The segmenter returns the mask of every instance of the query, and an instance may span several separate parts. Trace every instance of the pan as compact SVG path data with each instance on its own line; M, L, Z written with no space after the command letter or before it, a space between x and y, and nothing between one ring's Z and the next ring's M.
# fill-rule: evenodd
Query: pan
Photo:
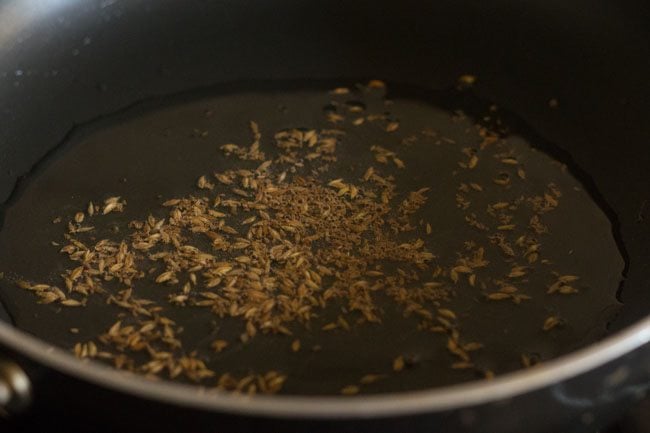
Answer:
M2 375L5 406L8 413L40 409L52 415L62 411L61 393L80 418L138 430L345 431L421 429L499 431L564 429L579 431L601 427L647 393L650 373L647 274L647 152L643 145L650 135L642 116L648 112L648 32L637 4L601 2L585 11L578 3L570 5L451 2L354 3L246 2L51 2L8 2L2 5L3 124L2 197L6 201L2 233L2 297L7 323L0 326L0 336L7 352ZM379 149L397 152L407 166L401 170L389 152L398 190L432 189L440 202L456 195L457 184L435 170L447 158L472 158L461 151L473 143L464 130L483 125L514 146L532 145L525 177L533 184L537 171L559 160L566 169L555 179L569 206L558 218L560 233L548 235L556 268L575 270L587 284L570 300L533 296L529 304L486 302L484 290L464 296L457 285L451 315L462 316L464 342L479 341L486 349L471 368L450 369L446 336L413 332L413 324L386 306L380 327L352 325L352 334L322 331L341 314L324 310L315 322L320 329L292 327L292 336L272 335L234 344L241 331L238 322L179 308L184 337L203 347L220 338L232 344L209 366L224 371L271 369L290 372L280 395L235 396L187 384L133 377L95 362L79 362L68 352L77 342L91 339L123 316L107 315L104 300L78 309L36 304L34 295L14 284L21 279L51 283L66 271L57 248L43 249L43 242L61 241L62 228L51 221L95 200L105 209L112 194L128 201L113 221L121 230L168 199L194 191L197 174L230 169L233 162L218 151L224 143L251 143L260 132L262 149L270 143L265 137L293 128L335 129L331 116L359 103L380 120L348 129L336 152L341 164L329 169L327 180L360 177ZM473 234L472 227L449 226L460 209L455 204L424 212L439 254ZM339 394L366 373L388 377L352 396ZM429 147L407 143L416 131ZM521 355L541 364L521 370ZM530 277L530 287L545 287L549 282ZM96 228L110 234L112 222ZM372 141L375 153L361 152ZM296 355L290 345L302 344Z

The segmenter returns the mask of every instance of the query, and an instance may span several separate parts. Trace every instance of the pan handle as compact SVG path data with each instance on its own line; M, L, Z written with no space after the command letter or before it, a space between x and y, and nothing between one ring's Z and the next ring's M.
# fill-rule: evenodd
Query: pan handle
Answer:
M31 381L23 369L16 363L0 355L0 417L6 417L24 410L31 403L32 391Z

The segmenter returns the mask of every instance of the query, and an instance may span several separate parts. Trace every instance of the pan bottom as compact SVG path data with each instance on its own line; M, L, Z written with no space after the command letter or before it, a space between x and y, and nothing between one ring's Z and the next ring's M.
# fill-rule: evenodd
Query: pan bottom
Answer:
M132 288L133 297L149 300L174 322L175 337L182 343L173 354L203 361L212 375L199 382L208 388L228 373L236 382L273 371L285 378L282 392L291 394L375 393L435 387L502 374L579 348L603 337L607 323L619 307L616 294L625 264L613 235L613 225L562 152L528 129L516 116L474 97L469 90L435 91L390 85L387 91L382 82L332 91L331 83L277 83L238 89L219 89L149 101L77 128L20 183L4 215L4 225L0 232L0 296L16 326L53 344L88 354L90 341L113 363L119 358L138 370L152 361L151 351L113 346L100 338L119 321L121 327L138 327L150 319L106 299ZM232 184L222 184L213 174L230 170L253 170L266 160L273 161L268 170L274 182L292 185L312 177L320 189L336 189L343 203L352 206L355 200L349 186L357 185L365 195L364 179L372 166L374 172L395 185L390 201L396 219L412 226L402 230L386 224L386 232L395 244L417 244L433 255L420 266L404 267L389 257L373 261L363 279L387 284L386 277L399 278L406 294L427 286L441 289L417 306L396 302L396 296L378 289L371 296L382 323L368 323L350 304L350 298L337 296L316 306L310 319L285 324L291 335L259 332L254 338L243 338L247 322L238 314L215 315L212 309L199 306L203 292L221 294L230 281L227 273L215 288L198 271L199 281L192 284L188 302L172 302L188 280L189 272L179 272L178 284L157 280L165 271L164 264L154 264L154 270L128 284L114 280L101 282L105 292L82 296L78 292L66 296L85 305L67 306L59 301L37 305L37 284L66 288L62 275L78 266L60 251L71 239L95 246L101 240L124 241L134 250L132 222L152 215L158 221L169 218L171 208L162 203L174 198L234 199ZM283 165L278 130L298 135L299 164ZM335 136L334 158L326 161L313 153L307 137L315 130L321 144ZM237 149L252 149L248 147L261 134L258 147L266 154L258 162L236 157L239 151L222 145L237 142ZM399 220L399 207L425 189L426 202ZM233 253L212 248L204 239L191 244L225 261L232 259ZM104 212L115 196L123 212L89 215L88 202ZM149 265L150 254L176 248L169 245L139 253L136 262ZM240 224L251 213L231 217L238 235L246 233L246 224ZM327 278L313 290L316 298L327 289ZM220 339L228 344L215 353L214 342ZM209 182L197 188L197 178L205 174ZM84 222L75 222L75 214L84 213ZM79 227L92 226L90 231L77 231ZM311 204L307 188L304 203ZM329 248L315 242L313 248Z

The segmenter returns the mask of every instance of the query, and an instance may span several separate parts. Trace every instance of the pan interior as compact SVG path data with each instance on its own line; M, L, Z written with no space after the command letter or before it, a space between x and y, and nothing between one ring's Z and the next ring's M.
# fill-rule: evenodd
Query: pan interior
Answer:
M220 145L251 142L250 120L260 126L262 149L274 155L274 133L292 128L345 130L336 150L337 161L320 175L325 184L338 178L358 182L370 165L395 179L397 204L411 192L426 188L428 200L413 218L415 229L395 236L406 242L421 239L436 258L417 274L422 281L432 279L437 266L444 270L437 278L449 291L449 298L427 306L437 315L440 309L453 311L463 343L478 342L484 347L472 353L472 368L449 368L457 360L447 347L449 334L417 330L423 319L415 313L405 318L403 309L379 291L375 296L381 311L381 324L358 324L344 301L332 301L308 323L291 323L291 335L261 334L244 343L240 339L245 323L239 318L220 318L205 308L172 306L168 297L180 287L156 284L150 276L133 284L134 294L155 301L183 329L179 335L185 355L193 351L219 376L228 373L239 378L275 369L288 377L282 392L293 394L334 394L371 373L382 379L362 387L363 392L376 393L437 387L481 378L488 372L499 374L521 368L522 358L543 361L582 347L602 337L619 304L616 297L624 265L610 219L566 155L529 129L518 117L473 96L470 90L437 91L394 84L379 90L358 89L350 82L351 93L331 94L337 83L277 82L220 88L151 100L77 128L20 183L4 213L4 225L0 231L1 299L15 325L49 342L71 349L77 342L95 341L118 320L137 323L137 318L115 305L107 305L105 296L90 296L85 307L67 308L58 304L38 305L32 292L16 287L18 280L62 286L61 274L74 266L59 251L64 243L65 224L92 201L100 203L113 195L127 200L124 212L93 218L94 231L78 235L90 244L104 238L120 240L129 234L129 221L148 217L166 218L170 210L161 205L170 198L218 194L195 187L198 176L242 167L243 161L223 156ZM532 197L553 193L559 191L557 208L542 217L549 232L535 234L541 246L539 262L529 262L530 253L517 250L515 257L504 253L503 244L488 238L502 232L510 244L530 231L530 214L516 212L511 223L489 221L488 205L521 200L523 210ZM449 275L469 242L484 248L489 264L473 287L463 271L458 279ZM577 275L576 294L547 294L547 290L560 276ZM504 286L504 280L531 299L491 301L485 297ZM373 145L397 154L406 166L400 169L390 157L386 165L376 161ZM376 114L382 118L354 126L350 105L363 106L363 115ZM479 149L485 138L478 132L477 123L497 132L498 143ZM322 330L323 326L337 322L342 314L349 319L350 329ZM229 341L229 347L217 354L210 346L217 338ZM549 316L561 319L561 326L546 331L542 329ZM503 159L513 156L525 170L523 177ZM512 172L507 188L493 181L504 171ZM526 276L508 278L507 274L518 265L526 268ZM489 224L489 231L468 223L472 215ZM475 150L480 159L474 168L465 167ZM406 366L396 373L393 362L401 356ZM126 287L110 283L105 288L113 294ZM332 124L331 113L344 115L342 124ZM385 131L390 119L399 122L397 131ZM294 352L290 345L300 339L301 350ZM480 184L481 188L464 190L462 185ZM214 387L216 380L212 377L201 384ZM147 361L135 354L136 364Z

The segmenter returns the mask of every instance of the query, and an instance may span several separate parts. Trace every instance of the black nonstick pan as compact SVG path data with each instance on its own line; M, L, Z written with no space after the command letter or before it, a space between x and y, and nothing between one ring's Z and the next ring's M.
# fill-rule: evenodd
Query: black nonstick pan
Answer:
M644 397L650 384L650 324L648 175L650 128L644 118L650 111L650 36L642 5L632 2L562 3L458 2L269 2L141 1L55 2L7 1L0 4L0 155L0 198L3 202L0 298L6 310L0 331L3 354L0 395L7 412L29 414L30 407L52 414L66 413L124 430L191 431L399 431L406 429L453 431L590 430L607 423L632 402ZM296 379L280 395L245 397L216 393L187 384L152 381L117 372L98 363L79 362L67 350L82 337L67 330L74 327L89 338L112 324L99 303L63 315L55 308L36 304L32 296L12 283L19 277L46 280L61 272L58 250L41 248L42 240L56 240L62 230L55 224L42 224L94 198L116 190L129 201L120 224L159 206L161 198L191 191L197 174L227 168L229 161L217 156L218 144L250 140L248 121L255 119L264 135L289 126L324 128L332 100L343 104L360 98L369 107L393 100L386 110L400 120L403 138L426 127L441 127L435 116L462 111L468 122L479 123L498 105L499 120L510 127L503 137L522 137L546 157L564 162L572 179L562 190L581 189L573 208L599 214L585 223L574 214L560 215L565 232L557 234L557 249L579 244L564 260L592 281L592 290L561 311L572 324L549 341L542 331L531 341L523 329L543 321L556 307L538 303L538 309L471 309L477 298L460 296L455 311L463 311L469 337L494 330L482 343L494 349L478 371L451 371L428 337L414 332L390 310L381 328L361 327L353 337L296 329L303 346L320 346L308 368L288 350L275 350L292 342L280 336L257 340L218 360L224 369L267 367L290 370ZM403 151L408 169L398 186L407 190L430 184L441 198L456 192L431 169L437 162L414 145ZM357 396L339 396L337 391L359 373L359 366L378 372L398 354L405 356L409 372ZM201 345L220 335L236 335L240 330L227 321L184 312L185 334ZM369 141L390 148L389 138L368 128L349 134L338 158L350 161L337 175L361 169L364 156L356 150ZM543 359L540 365L522 371L508 353L521 347ZM378 98L354 87L373 78L387 82L387 91ZM470 233L441 231L436 241L442 250ZM445 228L457 208L424 215ZM463 147L463 123L443 133ZM327 93L339 85L354 89L350 97ZM480 372L498 370L494 380L486 380ZM462 79L463 74L477 78L471 87ZM590 197L589 205L578 207L579 197Z

